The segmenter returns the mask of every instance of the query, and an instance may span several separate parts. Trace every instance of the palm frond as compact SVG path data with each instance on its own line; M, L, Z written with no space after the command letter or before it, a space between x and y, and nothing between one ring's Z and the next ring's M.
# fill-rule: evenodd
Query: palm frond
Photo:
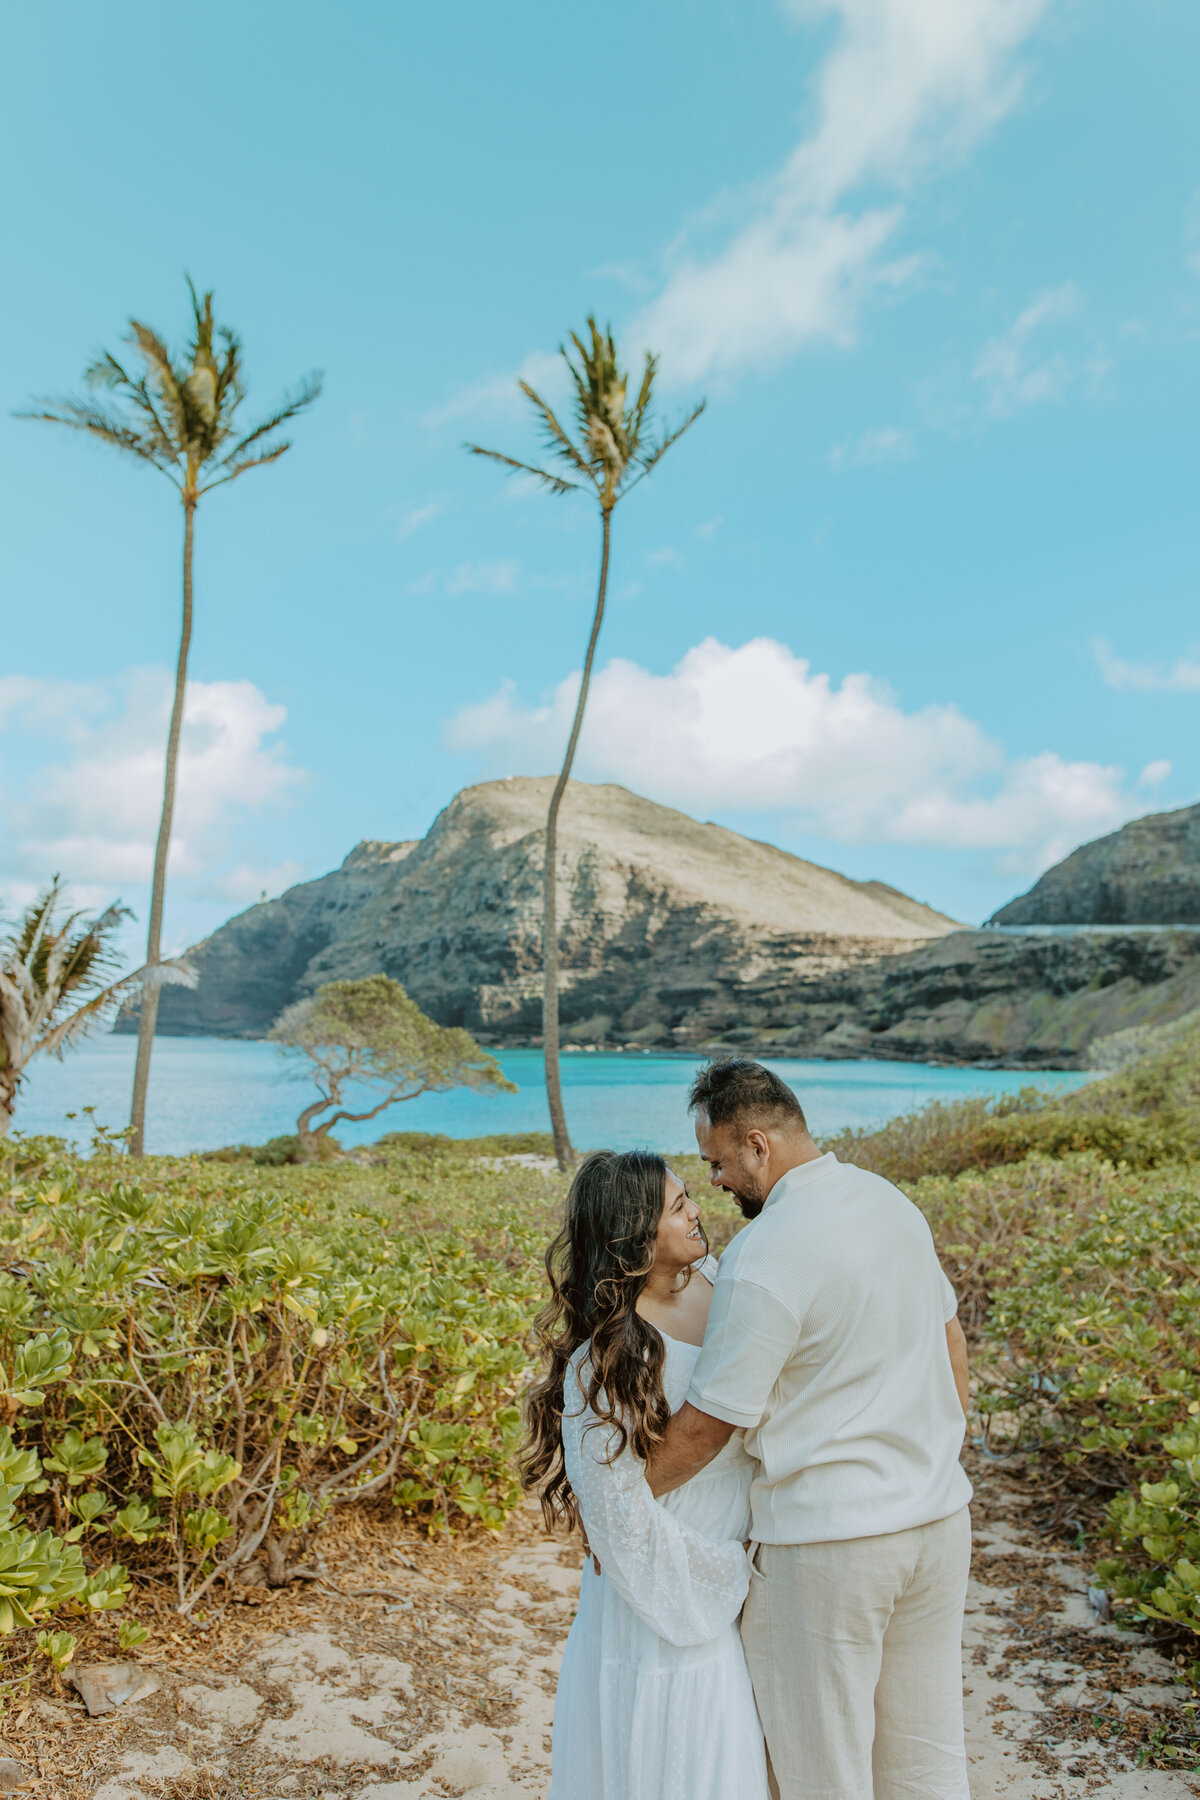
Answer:
M107 972L117 967L122 959L111 942L122 925L133 917L131 909L118 902L110 906L94 920L87 921L84 929L76 929L83 915L72 915L58 935L58 942L62 947L61 969L57 979L64 999L73 992L94 983Z
M167 465L157 440L140 431L117 412L69 396L57 401L47 400L16 413L16 417L60 424L96 437L113 447L123 450L167 472Z
M220 466L239 460L249 448L312 405L321 394L323 378L321 372L313 372L294 390L286 395L276 411L236 441L221 459Z
M133 388L136 384L135 380L110 351L104 351L85 369L84 376L85 384L90 388Z
M185 357L174 360L164 337L141 320L129 319L128 338L145 365L138 377L108 350L95 357L85 373L88 385L114 395L111 407L74 398L39 401L16 416L52 422L85 432L160 468L189 499L221 481L204 482L205 474L220 470L220 479L230 479L280 458L290 445L270 440L283 424L313 404L321 392L321 375L310 375L250 432L239 432L234 421L245 396L241 373L242 344L233 329L215 322L212 291L199 292L187 276L193 324Z
M183 380L172 364L168 348L156 332L136 319L129 321L129 339L139 350L146 364L148 378L152 381L169 424L170 435L175 443L182 446L188 442L188 410Z
M585 475L590 481L594 481L595 475L591 465L572 440L547 402L525 380L518 380L519 389L532 404L540 417L543 434L553 454Z
M631 487L648 475L669 448L678 441L705 411L707 402L702 400L693 411L677 428L665 434L651 450L639 459L640 473L629 485Z
M646 352L644 373L637 398L632 409L628 434L632 454L635 458L640 447L642 435L651 415L653 404L653 386L657 374L658 358L652 353Z
M181 961L172 959L155 965L146 965L113 983L76 1008L70 1016L45 1032L37 1046L37 1050L61 1057L66 1049L97 1026L136 991L141 991L150 986L179 985L195 987L197 975Z
M173 438L168 425L162 417L145 378L130 384L129 393L131 402L149 421L152 434L158 443L163 456L171 459L173 466L186 465L186 445L182 445Z
M228 469L222 474L197 489L198 494L204 494L221 485L225 485L250 469L276 462L291 448L291 440L285 440L279 444L266 450L259 455L245 458Z
M652 421L658 358L648 351L636 398L628 402L628 377L621 367L611 327L600 328L594 315L588 315L586 340L573 330L561 350L573 383L572 403L577 429L572 435L541 395L522 379L517 386L538 413L539 426L553 456L586 479L572 482L511 456L470 443L465 447L475 454L486 455L513 470L531 474L557 494L588 486L595 492L606 517L621 497L645 477L705 410L702 402L678 427L643 449Z
M492 459L513 470L531 475L544 484L556 495L579 489L581 485L500 452L467 442L464 447L468 452Z

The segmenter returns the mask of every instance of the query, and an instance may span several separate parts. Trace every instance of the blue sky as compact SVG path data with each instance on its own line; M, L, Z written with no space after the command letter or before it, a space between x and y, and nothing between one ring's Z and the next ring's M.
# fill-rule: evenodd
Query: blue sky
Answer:
M1063 852L1139 813L1194 801L1200 788L1196 412L1200 401L1200 15L1189 0L823 0L612 4L601 21L584 7L213 5L202 16L132 3L104 10L50 0L10 21L0 120L7 281L0 292L0 565L6 625L0 679L0 885L14 902L57 868L89 904L120 895L143 912L177 617L178 507L164 480L65 434L6 416L31 395L67 392L133 313L182 338L188 269L244 337L253 411L313 367L327 383L286 459L204 502L199 520L193 688L167 928L178 946L259 895L333 866L359 838L417 836L464 783L555 766L590 615L598 528L585 502L536 495L461 450L467 437L525 454L535 447L514 386L521 371L556 393L555 345L594 308L630 350L658 349L667 417L706 396L708 412L617 516L612 602L580 774L615 781L862 877L882 877L967 920L984 917Z

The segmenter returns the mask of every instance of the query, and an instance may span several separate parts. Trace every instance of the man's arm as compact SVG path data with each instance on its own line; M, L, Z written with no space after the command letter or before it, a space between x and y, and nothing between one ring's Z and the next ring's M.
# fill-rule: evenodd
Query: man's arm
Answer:
M664 1439L653 1452L646 1468L646 1477L656 1498L681 1486L709 1463L727 1443L735 1427L701 1411L686 1401L669 1423Z
M952 1317L945 1326L948 1349L956 1387L964 1415L968 1413L970 1392L967 1342L962 1328L957 1317Z

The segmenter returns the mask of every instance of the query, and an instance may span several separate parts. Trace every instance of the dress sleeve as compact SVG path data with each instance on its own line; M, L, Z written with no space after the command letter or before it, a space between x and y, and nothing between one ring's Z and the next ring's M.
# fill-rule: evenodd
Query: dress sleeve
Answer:
M714 1541L693 1530L655 1500L644 1475L644 1464L629 1447L607 1462L611 1430L588 1409L562 1418L565 1464L592 1551L610 1583L643 1622L674 1646L695 1646L714 1640L737 1618L749 1589L749 1569L746 1553L738 1540Z

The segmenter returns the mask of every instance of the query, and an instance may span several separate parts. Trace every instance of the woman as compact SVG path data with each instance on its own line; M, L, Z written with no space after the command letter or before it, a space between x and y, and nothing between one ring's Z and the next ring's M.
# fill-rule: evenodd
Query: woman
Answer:
M530 1392L522 1473L525 1487L538 1493L548 1525L582 1526L593 1558L583 1568L579 1607L566 1644L554 1713L552 1800L766 1800L765 1750L736 1622L748 1589L749 1490L753 1467L738 1434L695 1479L656 1502L644 1477L644 1462L684 1399L704 1333L716 1264L707 1252L698 1209L661 1158L646 1151L588 1156L571 1185L563 1228L546 1253L553 1297L538 1321L546 1368Z

